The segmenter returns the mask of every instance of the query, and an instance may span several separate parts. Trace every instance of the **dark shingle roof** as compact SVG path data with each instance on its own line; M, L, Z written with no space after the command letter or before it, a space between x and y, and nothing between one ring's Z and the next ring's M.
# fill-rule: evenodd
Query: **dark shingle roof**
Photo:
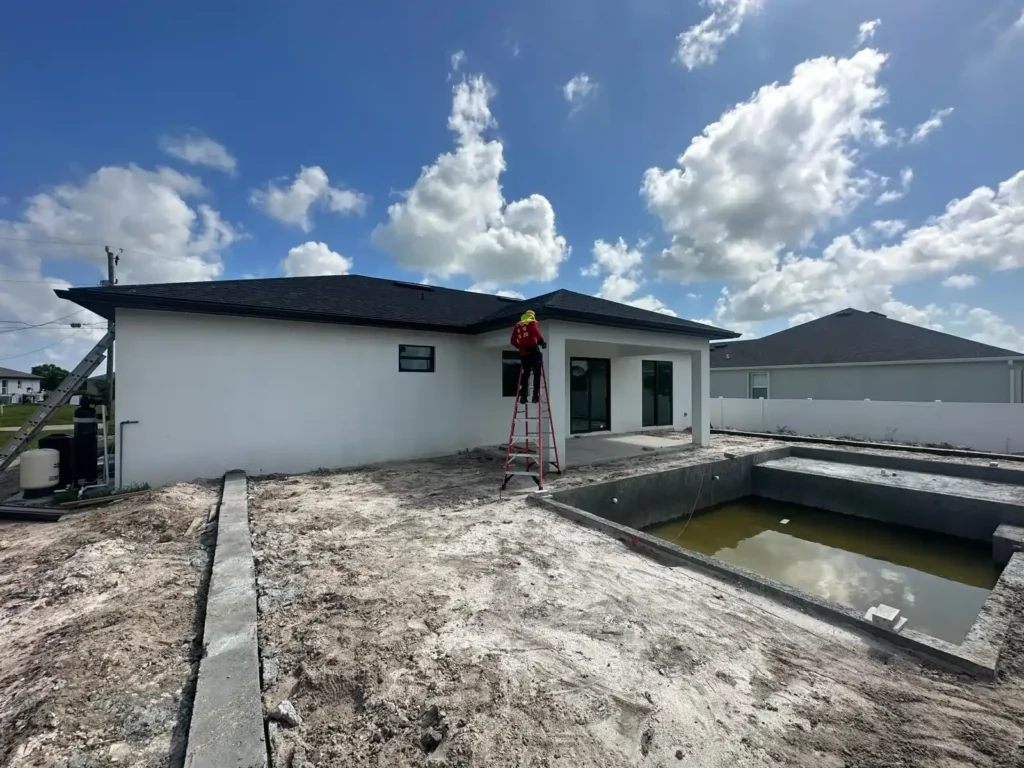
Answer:
M984 344L945 333L890 319L878 313L848 309L757 339L712 345L711 368L739 368L825 364L999 358L1021 356L1021 353Z
M339 276L282 278L66 289L55 293L109 319L115 307L252 316L466 333L477 333L506 325L530 307L543 319L561 319L605 325L679 333L717 339L736 337L732 332L562 289L522 301L484 294L354 275Z
M42 378L33 374L2 367L0 367L0 377L7 378L39 379Z

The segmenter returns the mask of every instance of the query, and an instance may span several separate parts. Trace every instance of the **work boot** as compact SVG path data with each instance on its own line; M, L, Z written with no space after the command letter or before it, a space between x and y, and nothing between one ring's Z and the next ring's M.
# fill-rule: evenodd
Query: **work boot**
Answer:
M532 398L532 403L539 403L540 401L540 396L538 392L534 392Z
M522 404L526 404L528 400L527 399L527 394L524 392L519 394L519 402Z

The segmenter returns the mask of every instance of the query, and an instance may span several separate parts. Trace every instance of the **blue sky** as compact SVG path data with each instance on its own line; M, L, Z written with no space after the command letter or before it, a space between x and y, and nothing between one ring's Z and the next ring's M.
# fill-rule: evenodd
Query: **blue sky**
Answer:
M239 2L201 3L18 4L0 30L0 126L0 321L0 365L24 369L43 361L73 362L95 334L90 327L73 334L59 318L77 309L52 297L51 285L92 285L102 276L103 244L124 248L121 277L132 282L351 272L534 295L562 286L760 335L850 305L1002 345L1024 349L1021 268L1024 262L1024 158L1019 131L1024 110L1024 0L906 2L782 0L567 0L510 4L382 2L372 4ZM448 128L453 109L462 130Z

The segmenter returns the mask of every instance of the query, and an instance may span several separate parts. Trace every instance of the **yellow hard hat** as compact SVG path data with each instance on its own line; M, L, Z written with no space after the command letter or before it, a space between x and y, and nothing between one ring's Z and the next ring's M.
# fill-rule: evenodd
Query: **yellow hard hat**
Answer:
M532 310L527 310L521 317L521 322L527 322L535 319L535 312Z

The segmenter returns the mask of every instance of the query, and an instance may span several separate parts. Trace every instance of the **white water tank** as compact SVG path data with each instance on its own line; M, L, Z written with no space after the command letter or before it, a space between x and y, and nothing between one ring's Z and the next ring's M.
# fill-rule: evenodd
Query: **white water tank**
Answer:
M24 451L21 455L20 466L20 486L26 497L36 497L44 495L57 486L59 481L59 469L60 453L54 449L47 448Z

